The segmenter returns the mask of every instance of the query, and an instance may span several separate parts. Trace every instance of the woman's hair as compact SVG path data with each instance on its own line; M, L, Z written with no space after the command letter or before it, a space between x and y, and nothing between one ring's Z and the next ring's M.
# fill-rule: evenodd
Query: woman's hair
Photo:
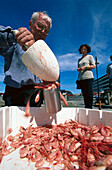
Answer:
M112 55L110 55L110 59L112 59Z
M31 19L32 23L32 24L36 21L40 14L45 14L44 17L47 22L49 22L50 26L51 29L52 25L52 20L48 15L46 12L34 12L32 15Z
M87 53L90 53L91 51L91 47L87 44L82 44L78 50L81 55L81 50L84 45L87 49Z

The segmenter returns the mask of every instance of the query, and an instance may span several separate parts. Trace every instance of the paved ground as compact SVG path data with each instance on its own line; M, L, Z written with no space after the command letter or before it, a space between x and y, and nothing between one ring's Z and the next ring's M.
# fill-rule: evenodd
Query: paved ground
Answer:
M79 97L75 98L75 99L71 101L67 101L68 103L68 107L74 107L81 108L85 108L83 97ZM101 109L99 105L95 105L94 103L96 102L93 102L93 109L98 109L99 111L99 109L103 110L112 111L112 103L111 105L107 105L101 104ZM64 106L63 102L62 105Z
M3 107L4 105L4 99L3 101L2 96L0 96L0 107Z
M73 100L69 100L67 101L68 103L68 107L73 107L82 108L86 107L84 105L83 97L78 97ZM101 105L101 110L103 110L112 111L112 104L110 105ZM4 103L4 99L3 101L2 96L0 96L0 107L4 107L5 106ZM99 105L94 105L93 103L93 109L98 109L99 110L100 109ZM63 103L62 101L62 106L65 107Z

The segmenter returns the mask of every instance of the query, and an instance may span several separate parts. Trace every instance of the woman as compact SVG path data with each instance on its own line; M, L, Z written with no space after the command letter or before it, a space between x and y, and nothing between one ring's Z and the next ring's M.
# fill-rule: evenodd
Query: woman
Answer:
M91 48L90 46L86 44L82 44L79 49L80 50L78 50L81 55L82 53L82 57L78 60L78 66L77 70L79 73L78 77L80 81L80 87L82 91L84 99L85 107L86 108L91 108L92 110L93 98L93 77L94 79L92 69L96 68L95 67L95 63L94 59L92 55L89 55L87 54L91 52Z

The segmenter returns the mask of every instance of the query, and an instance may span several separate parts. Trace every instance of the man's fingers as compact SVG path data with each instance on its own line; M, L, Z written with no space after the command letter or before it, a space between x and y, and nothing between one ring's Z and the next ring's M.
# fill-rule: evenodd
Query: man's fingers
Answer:
M28 28L19 28L18 30L19 32L14 36L17 38L17 42L21 45L19 46L24 46L25 45L29 47L33 44L34 44L35 41L32 33L28 30L26 29ZM24 50L24 47L23 48Z

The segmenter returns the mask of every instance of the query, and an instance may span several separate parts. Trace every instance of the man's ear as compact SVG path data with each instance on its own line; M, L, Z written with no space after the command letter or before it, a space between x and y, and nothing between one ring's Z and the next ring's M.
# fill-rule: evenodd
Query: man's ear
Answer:
M29 24L29 28L31 28L32 21L30 19Z

